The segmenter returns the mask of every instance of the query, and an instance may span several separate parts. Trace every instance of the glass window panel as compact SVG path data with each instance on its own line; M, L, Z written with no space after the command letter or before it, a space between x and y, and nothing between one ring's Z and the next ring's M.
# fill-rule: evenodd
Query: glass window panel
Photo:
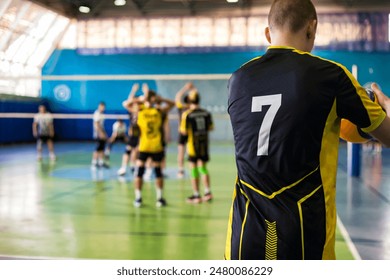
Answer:
M148 20L140 19L136 19L132 21L132 42L133 42L132 46L137 47L144 47L148 46L149 40L149 27Z
M131 21L129 20L119 19L121 20L117 20L116 25L116 46L119 47L127 47L131 46L131 36L132 32L131 25Z
M218 18L220 19L215 19L214 24L214 42L213 42L215 46L227 46L229 45L230 37L230 21L226 18Z
M164 36L162 40L164 46L170 47L171 46L180 46L181 44L181 20L179 19L165 19L164 22L164 27L165 25L164 32Z

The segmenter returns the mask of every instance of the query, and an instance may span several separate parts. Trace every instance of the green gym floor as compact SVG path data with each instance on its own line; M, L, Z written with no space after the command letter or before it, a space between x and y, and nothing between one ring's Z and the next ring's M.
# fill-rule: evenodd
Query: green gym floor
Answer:
M167 208L155 208L155 188L152 182L145 182L143 193L144 205L140 208L134 208L132 203L134 198L133 183L130 175L120 178L116 174L120 164L123 147L120 143L115 145L111 156L111 169L92 171L90 167L91 154L94 143L56 143L57 162L51 164L47 158L37 162L34 144L0 146L0 258L5 259L115 259L156 260L223 260L227 224L232 192L236 174L232 145L224 144L212 144L209 168L214 198L213 202L196 205L189 205L184 201L191 193L189 178L176 179L176 147L172 145L168 147L167 165L164 195L168 203ZM339 230L337 231L337 259L355 259Z

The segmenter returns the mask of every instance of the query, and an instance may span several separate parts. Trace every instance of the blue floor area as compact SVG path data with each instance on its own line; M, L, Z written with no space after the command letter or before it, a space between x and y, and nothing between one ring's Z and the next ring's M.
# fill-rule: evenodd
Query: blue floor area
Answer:
M339 167L337 185L337 208L339 217L347 230L362 259L369 260L390 260L390 149L383 149L381 153L369 151L362 151L361 177L351 177L347 175L347 152L346 145L344 144L340 147L339 162Z

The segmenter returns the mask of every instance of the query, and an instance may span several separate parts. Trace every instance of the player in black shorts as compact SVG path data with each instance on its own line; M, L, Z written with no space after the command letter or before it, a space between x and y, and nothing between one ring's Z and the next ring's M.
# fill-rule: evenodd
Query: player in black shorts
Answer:
M193 191L193 195L187 198L187 203L199 203L203 201L210 201L213 197L210 188L210 178L206 163L209 161L209 133L213 128L212 118L210 113L199 106L200 97L198 92L196 90L192 90L188 95L189 109L185 112L183 114L180 126L180 132L188 137L187 148L188 157L190 169L191 181ZM199 177L201 176L205 188L203 200L201 197L199 189Z
M137 121L138 113L141 101L137 98L135 96L139 88L139 84L135 83L132 87L128 97L121 105L128 111L129 116L128 141L124 152L122 158L122 163L121 167L118 171L117 174L121 176L126 175L128 165L131 161L131 171L134 172L138 150L138 146L140 133L139 128L137 125Z
M390 119L379 105L369 99L364 89L344 66L309 54L313 47L317 24L317 14L310 0L274 0L269 15L269 26L266 30L266 36L271 45L264 55L250 61L235 72L230 78L228 107L234 135L237 175L229 221L225 253L225 259L335 259L335 237L336 219L335 192L340 122L341 118L348 119L386 144L390 145ZM390 113L390 100L381 93L377 87L373 86L381 105Z
M189 91L195 89L194 85L190 82L184 85L177 93L175 97L175 104L177 109L178 115L179 124L178 129L178 154L177 159L178 169L177 178L184 178L184 163L185 149L185 145L187 142L188 136L181 133L180 130L180 125L183 113L189 109L188 96Z

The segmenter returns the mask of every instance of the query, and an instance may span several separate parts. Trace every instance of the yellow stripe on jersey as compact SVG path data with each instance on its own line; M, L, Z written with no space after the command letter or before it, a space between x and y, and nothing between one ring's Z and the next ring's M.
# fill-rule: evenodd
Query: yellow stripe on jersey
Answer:
M229 219L228 223L227 234L225 249L225 259L227 260L231 260L231 245L232 235L233 217L234 202L235 200L237 195L236 191L236 187L235 187L233 191L232 202L229 215ZM238 177L236 180L236 184L237 186L237 183Z
M318 191L322 186L321 184L319 187L318 187L309 194L304 197L297 202L298 209L300 218L301 236L302 254L302 258L304 261L305 257L304 255L305 249L304 244L305 246L304 237L304 226L303 221L302 204L304 202Z
M277 260L277 238L276 221L271 222L267 220L265 220L267 226L266 233L265 255L265 260Z
M241 227L240 243L239 246L239 260L241 260L242 247L242 243L244 232L245 227L248 213L248 209L249 207L250 201L247 195L244 191L240 189L241 194L244 195L247 201L246 202L245 209L245 213L243 221Z
M336 101L335 101L328 116L323 133L320 156L320 171L324 194L325 203L326 207L325 211L326 219L326 236L322 259L335 259L335 253L334 249L335 245L336 211L335 199L336 193L336 182L337 166L338 148L340 128L340 120L337 115L336 108Z
M303 177L292 184L287 186L283 187L277 191L276 191L269 195L258 189L246 182L240 179L240 182L249 188L261 195L269 199L272 199L286 190L290 189L297 185L301 182L306 178L316 172L319 168L318 166L317 168L312 171Z

